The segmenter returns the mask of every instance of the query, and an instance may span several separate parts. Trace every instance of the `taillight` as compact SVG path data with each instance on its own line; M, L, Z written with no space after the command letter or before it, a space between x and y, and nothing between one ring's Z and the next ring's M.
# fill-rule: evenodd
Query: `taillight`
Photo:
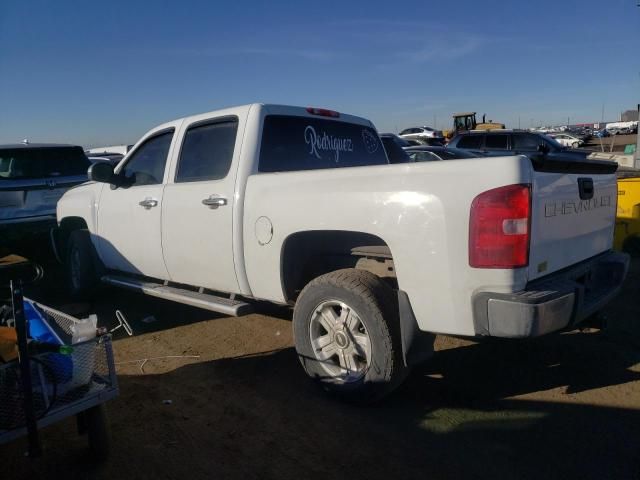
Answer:
M469 244L469 263L471 267L480 268L516 268L528 266L530 230L530 184L519 184L501 187L484 192L477 196L472 203L470 213Z
M341 117L339 112L326 109L311 107L307 107L306 110L309 113L313 115L329 117L333 118L337 118Z

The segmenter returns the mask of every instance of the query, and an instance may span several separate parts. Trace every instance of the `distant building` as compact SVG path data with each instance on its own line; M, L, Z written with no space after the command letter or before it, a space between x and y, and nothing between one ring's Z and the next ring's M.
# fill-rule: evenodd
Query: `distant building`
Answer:
M638 121L639 119L639 115L637 110L627 110L621 114L621 122Z

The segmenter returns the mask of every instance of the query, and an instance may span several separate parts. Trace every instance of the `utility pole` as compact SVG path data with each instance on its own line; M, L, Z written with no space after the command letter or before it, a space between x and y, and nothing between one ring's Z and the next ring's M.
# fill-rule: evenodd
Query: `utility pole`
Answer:
M636 169L640 169L640 129L639 127L637 134L637 140L634 166ZM640 121L640 104L637 104L638 118ZM640 6L640 0L638 0L637 5L639 8Z
M601 121L601 123L604 123L604 117L605 105L603 102L602 106Z

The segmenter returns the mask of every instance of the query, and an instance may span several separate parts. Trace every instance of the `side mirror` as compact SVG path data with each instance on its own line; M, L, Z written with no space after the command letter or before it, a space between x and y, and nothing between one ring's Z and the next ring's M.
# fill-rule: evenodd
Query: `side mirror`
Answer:
M88 170L88 176L89 180L97 182L104 183L116 184L114 171L113 167L110 163L104 162L98 162L91 165Z
M543 154L544 155L546 155L550 150L549 146L543 143L539 145L538 144L537 151Z

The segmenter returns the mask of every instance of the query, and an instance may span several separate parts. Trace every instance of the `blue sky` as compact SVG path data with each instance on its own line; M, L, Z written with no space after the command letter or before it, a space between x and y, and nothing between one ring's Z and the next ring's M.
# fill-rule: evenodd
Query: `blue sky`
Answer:
M187 115L255 101L320 106L371 118L380 131L395 131L418 123L447 128L455 111L472 110L512 127L551 124L600 120L603 103L606 120L616 120L621 111L640 103L640 9L634 0L511 0L403 2L351 1L275 1L268 2L226 1L75 1L1 0L0 5L0 144L24 139L76 143L88 146L132 142L156 124Z

